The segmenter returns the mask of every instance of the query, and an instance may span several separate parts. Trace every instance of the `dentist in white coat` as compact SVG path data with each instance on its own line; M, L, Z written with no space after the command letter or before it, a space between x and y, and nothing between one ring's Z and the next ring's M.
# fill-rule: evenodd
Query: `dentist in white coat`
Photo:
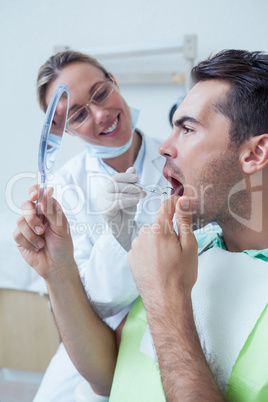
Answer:
M139 182L154 189L159 189L168 185L162 174L165 159L158 154L159 141L144 135L135 127L138 116L137 110L131 109L121 95L116 81L97 60L87 55L71 51L66 51L51 57L40 69L37 82L39 103L44 112L56 86L61 83L68 85L70 94L69 110L67 124L68 132L81 138L86 144L86 149L68 162L56 173L53 182L56 197L62 206L68 219L73 239L75 260L79 268L80 275L88 296L97 312L113 329L117 327L129 310L138 295L126 256L132 240L141 225L153 223L161 201L161 196L141 190L135 183ZM72 364L62 343L47 369L40 387L33 402L73 402L76 387L83 379ZM40 229L36 228L30 241L33 247L42 249L43 245L39 235L44 228L40 221ZM30 188L30 199L28 203L33 203L37 200L38 188ZM24 223L22 217L18 227Z

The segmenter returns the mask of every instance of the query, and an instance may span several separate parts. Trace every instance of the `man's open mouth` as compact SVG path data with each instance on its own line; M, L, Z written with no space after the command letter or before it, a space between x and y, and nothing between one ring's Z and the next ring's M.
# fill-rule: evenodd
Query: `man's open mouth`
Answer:
M184 194L184 187L182 183L178 180L173 173L168 171L164 169L163 172L164 177L169 181L174 191L173 195L183 196L182 195Z

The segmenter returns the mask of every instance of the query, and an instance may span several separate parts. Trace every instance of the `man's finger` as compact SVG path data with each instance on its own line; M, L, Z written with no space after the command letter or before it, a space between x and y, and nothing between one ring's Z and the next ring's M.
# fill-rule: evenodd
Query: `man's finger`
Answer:
M196 239L193 233L192 226L192 219L191 202L189 197L183 196L178 199L176 206L176 221L178 229L179 237L181 246L183 251L187 247L197 247Z
M172 196L167 199L161 203L155 222L165 231L166 229L173 230L173 224L172 220L175 212L176 205L177 199L178 201L178 196Z

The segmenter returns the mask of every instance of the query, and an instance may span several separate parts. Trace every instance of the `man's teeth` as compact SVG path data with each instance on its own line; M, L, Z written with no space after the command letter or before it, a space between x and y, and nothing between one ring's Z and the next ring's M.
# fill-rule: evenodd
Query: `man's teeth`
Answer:
M110 127L106 130L102 132L106 134L107 134L115 130L116 127L118 123L118 118L117 118L111 127Z

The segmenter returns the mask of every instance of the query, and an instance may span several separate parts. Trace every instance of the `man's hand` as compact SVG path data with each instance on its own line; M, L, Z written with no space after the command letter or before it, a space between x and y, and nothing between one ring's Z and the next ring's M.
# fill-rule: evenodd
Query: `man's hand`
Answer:
M113 178L113 182L104 187L101 192L99 199L104 218L111 229L114 236L124 249L128 251L130 248L135 216L137 208L137 204L139 203L140 199L145 197L147 194L134 184L140 179L136 174L136 171L134 167L130 167L125 173L116 174Z
M192 289L197 279L198 253L197 243L191 227L192 223L191 208L189 198L184 196L180 198L174 196L161 204L158 216L154 224L143 228L138 238L133 241L133 249L128 253L128 258L137 286L142 298L147 314L148 321L156 350L165 394L167 402L176 400L191 401L222 402L224 400L207 364L201 346L194 322L191 295ZM179 235L177 235L173 227L172 220L174 211Z
M197 251L198 249L196 240L192 230L192 220L190 202L188 197L181 197L173 196L166 200L162 203L157 217L155 221L152 225L143 227L140 231L138 237L132 242L132 249L128 255L128 260L138 289L145 305L146 309L151 310L152 307L169 299L176 295L175 300L181 293L190 298L192 288L196 282L197 276L197 266L198 262ZM179 235L175 232L172 220L175 212L176 221Z
M41 205L42 211L47 221L44 225L36 214L35 202L38 198L38 187L34 186L29 190L30 196L30 200L26 201L22 204L22 208L23 216L18 219L17 223L17 227L14 232L14 239L18 246L18 248L27 263L35 269L37 273L46 279L53 272L61 270L66 270L70 265L74 264L73 253L73 246L71 237L69 232L69 228L67 220L60 206L56 200L52 198L53 189L49 188L44 194Z

